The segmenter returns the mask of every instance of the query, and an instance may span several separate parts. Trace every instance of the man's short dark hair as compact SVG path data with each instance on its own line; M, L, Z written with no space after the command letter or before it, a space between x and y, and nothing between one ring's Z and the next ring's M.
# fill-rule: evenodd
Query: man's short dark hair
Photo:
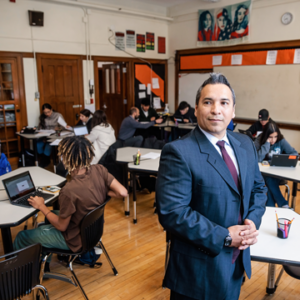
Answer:
M130 110L130 115L131 115L136 112L137 112L137 108L136 107L132 107Z
M142 99L141 104L145 106L150 106L150 99L144 98L146 99Z
M205 81L203 83L199 89L198 90L196 96L196 104L197 106L201 97L201 93L204 87L209 84L223 84L227 86L228 86L232 93L233 100L234 106L235 104L235 95L234 91L231 86L226 77L220 73L211 73L209 78Z

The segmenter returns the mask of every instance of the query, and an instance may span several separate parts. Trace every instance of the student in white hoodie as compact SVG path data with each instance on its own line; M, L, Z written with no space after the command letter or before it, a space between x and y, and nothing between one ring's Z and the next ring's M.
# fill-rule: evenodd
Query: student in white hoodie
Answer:
M92 120L91 128L92 128L91 132L85 137L88 139L92 142L95 149L95 155L91 163L92 165L98 163L100 159L107 150L109 147L111 145L116 141L114 129L112 127L107 121L107 118L105 112L101 110L97 110L94 114Z

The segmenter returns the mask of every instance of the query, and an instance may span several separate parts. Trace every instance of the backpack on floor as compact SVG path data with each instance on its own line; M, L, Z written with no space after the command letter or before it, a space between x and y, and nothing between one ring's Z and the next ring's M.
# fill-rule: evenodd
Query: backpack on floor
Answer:
M78 257L75 261L75 262L83 265L86 264L90 266L92 268L96 267L94 266L96 265L100 267L102 264L101 262L97 262L98 258L99 259L101 254L97 254L95 250L95 248L93 248L93 249L89 251Z

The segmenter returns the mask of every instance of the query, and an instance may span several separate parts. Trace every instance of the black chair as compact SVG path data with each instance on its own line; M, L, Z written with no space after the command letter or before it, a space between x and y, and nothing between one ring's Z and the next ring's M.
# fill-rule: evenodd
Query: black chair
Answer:
M30 294L33 290L37 289L42 291L45 299L49 299L48 293L46 288L39 284L39 263L41 251L41 244L35 244L19 250L10 253L0 257L0 300L8 300L19 299L24 296Z
M107 201L87 214L83 219L81 223L81 232L82 248L80 252L74 253L70 250L64 250L52 248L43 248L43 252L48 254L42 259L42 263L40 277L40 283L42 283L43 278L51 278L59 280L70 283L79 288L85 300L88 298L75 273L73 269L73 263L76 258L81 255L91 250L96 246L101 248L109 263L116 277L118 273L111 260L103 244L100 240L103 234L104 222L104 209L109 199ZM55 273L49 273L51 272L44 273L44 268L48 257L52 253L54 253L63 256L69 255L69 259L68 266L72 275L72 278L67 277L66 275Z
M57 165L56 168L56 174L65 178L66 178L68 174L68 170L66 169L65 168L61 160Z

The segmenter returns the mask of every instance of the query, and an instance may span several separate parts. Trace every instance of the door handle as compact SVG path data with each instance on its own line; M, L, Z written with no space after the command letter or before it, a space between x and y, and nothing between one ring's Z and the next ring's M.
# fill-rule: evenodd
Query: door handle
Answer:
M104 109L108 108L107 107L104 103L103 108Z
M79 118L79 114L77 112L76 116L76 120L80 119Z

